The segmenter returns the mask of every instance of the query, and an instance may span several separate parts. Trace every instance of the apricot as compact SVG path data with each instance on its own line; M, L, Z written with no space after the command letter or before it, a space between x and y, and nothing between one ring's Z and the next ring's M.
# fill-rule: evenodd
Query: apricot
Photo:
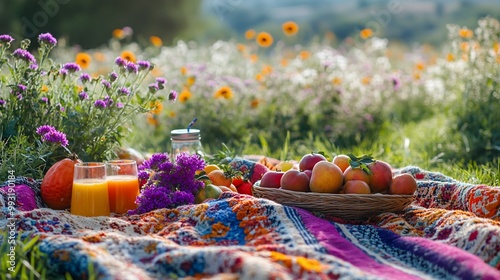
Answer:
M292 169L290 169L283 174L280 181L281 189L283 189L295 191L300 191L305 192L309 191L309 177L303 172L298 170Z
M360 168L354 168L350 165L344 172L343 174L344 182L346 182L354 180L360 180L365 182L369 185L370 179L370 175L362 169Z
M381 193L387 191L391 184L393 175L392 174L392 170L391 166L387 163L382 161L377 160L367 166L371 173L369 176L370 178L369 185L372 193Z
M336 165L328 161L321 161L315 164L312 170L312 174L310 180L310 188L312 192L325 193L338 193L341 188L343 184L343 174L340 168Z
M370 194L371 192L369 185L364 181L360 180L349 180L351 181L347 181L344 185L344 193L347 194Z
M414 194L417 189L417 182L415 178L410 174L406 173L402 173L393 177L392 182L389 188L389 193L391 194L404 195L410 195Z
M339 154L334 157L332 162L338 166L342 171L343 173L349 166L350 168L350 157L344 154Z

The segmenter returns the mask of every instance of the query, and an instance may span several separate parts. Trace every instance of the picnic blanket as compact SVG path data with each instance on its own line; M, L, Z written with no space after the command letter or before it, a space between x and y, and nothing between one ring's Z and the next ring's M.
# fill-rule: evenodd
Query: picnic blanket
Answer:
M400 213L384 213L363 221L349 221L284 205L268 200L241 194L226 192L218 199L195 205L187 205L172 209L160 209L140 215L90 218L75 216L66 211L59 211L43 208L26 211L17 211L12 215L3 207L0 227L7 231L7 219L14 220L17 234L26 236L41 235L36 245L47 257L45 267L56 274L69 272L74 279L85 279L90 263L99 279L284 279L500 279L500 188L462 183L444 175L411 166L396 170L396 173L411 173L419 180L415 202Z

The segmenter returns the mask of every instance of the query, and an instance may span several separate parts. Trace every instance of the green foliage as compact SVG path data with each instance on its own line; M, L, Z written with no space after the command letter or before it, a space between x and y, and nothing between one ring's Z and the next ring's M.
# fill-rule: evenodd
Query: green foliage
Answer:
M22 47L9 54L10 44L0 44L0 102L0 136L2 152L7 155L1 159L8 163L19 175L38 175L42 173L56 161L68 156L68 149L77 154L82 161L101 161L116 156L114 152L121 143L128 131L127 122L131 117L151 110L151 105L157 98L157 89L149 89L141 85L153 67L142 67L127 61L116 64L112 72L92 78L86 73L78 73L81 67L74 63L58 64L48 57L54 45L41 42L38 51L38 59L29 57L30 54L25 51L30 44L29 40L23 40ZM64 133L69 143L66 149L50 149L39 143L46 140L36 133L38 128L44 125L49 125ZM18 56L19 52L24 52L26 57ZM163 84L158 84L159 89L164 89Z
M0 270L4 272L3 279L47 279L48 276L45 264L47 256L39 250L38 242L39 238L39 235L33 237L27 236L29 237L22 238L19 236L11 238L10 239L9 232L3 232L2 235L3 241L0 245L0 256L1 261L0 266Z

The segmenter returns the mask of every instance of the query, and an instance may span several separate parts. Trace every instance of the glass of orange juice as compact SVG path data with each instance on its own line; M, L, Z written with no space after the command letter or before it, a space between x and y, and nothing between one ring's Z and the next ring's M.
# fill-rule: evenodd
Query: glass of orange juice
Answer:
M110 212L108 196L108 190L106 178L106 164L99 162L86 162L75 164L72 194L71 207L70 212L76 215L92 217L93 216L109 216Z
M106 162L106 168L110 211L119 214L123 214L130 210L137 208L135 201L139 193L139 184L136 160L112 160Z

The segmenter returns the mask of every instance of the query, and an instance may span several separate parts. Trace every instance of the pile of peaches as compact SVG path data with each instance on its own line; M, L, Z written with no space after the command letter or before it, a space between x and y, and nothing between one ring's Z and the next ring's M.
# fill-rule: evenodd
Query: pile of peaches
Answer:
M330 193L331 194L373 194L377 193L399 195L413 195L417 188L417 183L415 178L410 174L403 173L394 175L392 167L386 162L374 159L370 156L365 155L361 156L347 155L342 154L334 157L332 161L328 161L326 157L320 153L311 153L303 156L297 164L293 165L282 165L288 167L281 169L265 172L260 181L260 187L281 189L302 192Z

